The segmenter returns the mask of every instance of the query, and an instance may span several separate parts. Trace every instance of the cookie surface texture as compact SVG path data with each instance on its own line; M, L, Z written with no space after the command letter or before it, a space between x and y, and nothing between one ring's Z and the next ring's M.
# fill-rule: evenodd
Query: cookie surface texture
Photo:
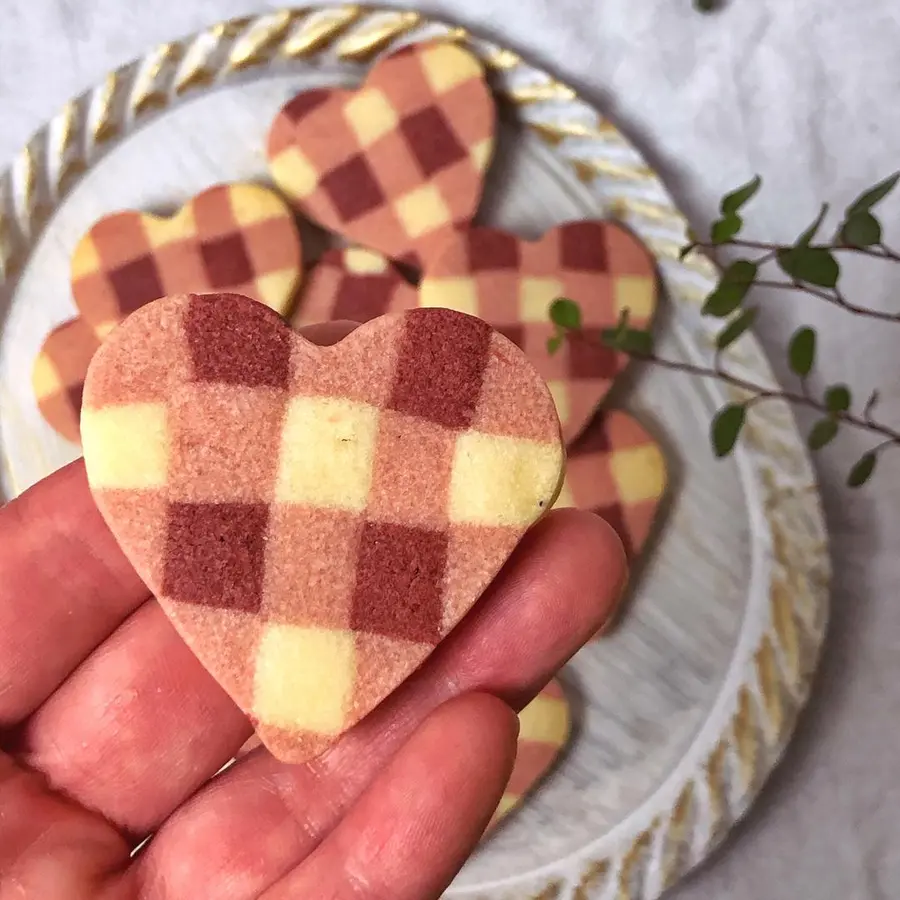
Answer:
M317 323L340 320L362 323L382 315L412 309L417 306L417 291L388 259L378 252L362 248L348 248L328 250L306 278L303 291L291 319L293 327L298 328Z
M484 176L493 153L496 124L496 109L480 63L473 55L452 42L432 41L408 46L375 63L363 85L357 91L320 89L299 94L282 109L269 132L268 152L270 172L278 186L305 215L356 244L376 249L392 258L418 265L456 229L470 224L482 196Z
M554 678L534 700L519 713L520 732L518 740L516 761L504 794L489 826L491 830L522 804L548 773L569 741L571 726L570 705L560 682Z
M251 297L286 315L302 279L301 241L292 211L275 192L256 185L239 183L214 186L195 197L168 219L133 211L117 213L99 220L78 244L71 260L72 292L81 317L104 337L116 324L144 304L165 296L191 292L237 292Z
M641 242L624 227L608 221L583 221L562 225L546 233L539 241L529 242L497 229L475 228L450 241L424 273L419 295L422 306L452 308L480 317L520 346L548 383L556 401L566 441L572 440L585 428L617 377L627 365L628 357L603 346L600 332L617 324L622 310L628 308L631 328L644 329L650 322L657 304L658 284L653 258ZM553 301L561 296L577 301L582 311L581 333L571 333L556 353L549 353L546 342L556 332L548 312Z
M628 413L607 408L599 413L581 436L569 449L565 482L556 504L557 508L572 507L594 512L604 518L618 533L630 562L634 562L643 550L665 497L667 485L667 466L662 448L640 422Z
M546 386L516 347L475 318L444 310L418 310L373 320L333 347L314 347L264 306L236 295L170 297L142 308L113 333L93 359L85 386L82 437L89 482L102 513L131 560L196 655L254 722L262 742L283 761L300 762L320 754L418 667L488 586L528 527L552 505L560 488L564 458L555 408Z

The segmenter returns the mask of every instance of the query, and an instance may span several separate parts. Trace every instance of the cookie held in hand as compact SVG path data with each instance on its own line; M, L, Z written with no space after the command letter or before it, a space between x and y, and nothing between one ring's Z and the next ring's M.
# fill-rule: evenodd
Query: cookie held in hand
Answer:
M485 172L492 157L496 125L495 105L480 62L470 53L449 41L437 40L407 46L378 61L359 90L316 89L299 94L282 109L271 128L268 144L269 170L278 186L303 214L354 243L376 249L390 257L418 265L457 229L468 225L474 217L481 199Z
M475 228L452 239L425 270L420 290L421 306L453 308L482 318L521 347L549 385L556 400L566 442L580 435L629 359L603 345L602 330L615 327L623 309L628 309L631 328L642 329L649 325L658 301L658 284L653 257L637 237L616 222L598 220L567 223L549 231L539 241L529 242L497 229ZM561 296L577 301L582 311L582 329L570 334L556 353L549 353L547 342L556 332L550 318L550 305Z
M245 294L286 315L302 278L301 239L291 210L275 192L254 184L236 183L215 186L196 196L169 219L130 210L101 218L79 242L71 260L72 293L81 316L102 338L125 317L143 305L164 296L192 292L235 292Z
M321 753L412 673L461 619L492 580L527 529L553 504L562 481L564 458L556 412L547 387L517 348L478 319L447 310L420 310L374 319L331 348L312 345L262 305L236 295L187 296L163 299L137 311L110 336L93 359L85 386L81 430L89 482L101 512L131 560L196 655L254 722L262 742L281 760L299 763Z

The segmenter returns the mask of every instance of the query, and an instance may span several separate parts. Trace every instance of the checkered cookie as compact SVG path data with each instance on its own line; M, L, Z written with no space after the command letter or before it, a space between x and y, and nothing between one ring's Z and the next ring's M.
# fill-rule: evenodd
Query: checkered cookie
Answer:
M556 504L557 507L573 507L597 512L619 533L629 560L633 562L643 550L666 491L667 473L665 458L659 445L638 421L625 412L608 409L601 411L583 434L569 449L565 483Z
M81 410L83 387L89 363L101 342L95 331L79 316L56 327L47 337L35 361L32 374L32 381L35 397L43 417L61 436L75 443L79 443L79 419Z
M275 313L243 297L190 295L162 300L140 309L109 337L91 364L85 389L81 429L89 482L99 507L127 554L199 659L254 721L262 742L283 761L300 762L321 753L417 668L485 590L528 527L553 504L561 482L564 455L551 396L520 350L478 319L443 310L417 310L372 321L332 348L318 348L290 330Z
M475 228L450 241L443 252L426 268L420 291L421 306L453 308L482 318L521 347L549 385L557 405L566 441L571 441L585 428L615 379L627 363L627 357L602 346L599 333L617 323L622 309L629 308L632 327L643 328L649 324L657 304L658 285L653 258L641 242L622 226L606 221L588 221L566 224L550 231L538 242L528 242L496 229ZM549 306L557 297L568 297L579 302L584 319L581 335L571 335L555 355L548 352L547 341L555 332L549 318Z
M493 829L522 803L548 773L568 742L571 728L569 703L559 682L554 679L519 715L520 728L516 761L506 790L488 828Z
M339 320L347 320L361 323L385 314L413 309L417 306L417 291L381 253L361 248L332 249L326 252L307 278L302 294L290 323L298 329L311 324Z
M103 337L125 317L144 304L164 296L188 292L238 292L258 300L286 315L302 278L301 241L292 212L276 193L252 184L237 184L215 186L192 199L173 218L162 218L133 211L123 212L100 219L78 244L71 262L72 290L80 314Z
M377 249L390 257L418 265L457 228L470 224L481 199L484 175L493 152L496 121L494 102L477 58L451 42L434 41L407 46L378 62L358 91L320 89L302 93L285 106L271 128L268 149L270 172L281 189L308 217L357 244Z

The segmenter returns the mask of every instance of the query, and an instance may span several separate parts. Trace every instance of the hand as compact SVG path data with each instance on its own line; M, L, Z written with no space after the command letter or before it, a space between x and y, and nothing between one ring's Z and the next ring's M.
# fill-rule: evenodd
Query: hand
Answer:
M81 461L64 468L0 510L0 752L0 868L0 900L193 900L312 898L319 900L422 900L439 896L476 844L502 793L514 760L518 710L533 698L555 672L610 617L625 581L622 547L611 529L595 515L569 510L551 513L529 533L487 593L420 671L321 758L300 767L281 764L263 749L254 750L210 782L252 734L248 721L183 643L119 549L92 501ZM334 343L348 329L324 325L309 334L321 343ZM151 833L153 839L135 855L133 850Z

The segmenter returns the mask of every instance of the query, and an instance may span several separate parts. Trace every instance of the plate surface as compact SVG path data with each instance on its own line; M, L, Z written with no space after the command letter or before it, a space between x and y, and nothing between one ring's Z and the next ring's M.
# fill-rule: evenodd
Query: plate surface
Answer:
M583 650L562 675L574 700L575 730L570 751L537 793L479 849L447 894L452 897L503 898L654 898L709 854L748 807L782 752L810 686L827 619L829 569L824 525L810 463L789 410L775 403L756 406L739 450L725 462L714 462L708 447L709 417L731 396L720 384L651 368L634 372L614 392L613 402L635 413L662 441L670 464L671 493L655 545L642 565L627 613L615 634ZM597 214L620 218L642 236L658 258L669 298L657 323L659 352L667 357L709 364L713 335L698 309L716 274L702 258L676 259L687 227L658 178L616 129L566 87L504 49L418 15L353 7L283 11L221 24L189 39L160 46L73 102L31 141L0 180L0 438L3 495L12 496L80 454L43 423L31 394L30 367L48 330L74 313L68 281L68 257L80 237L99 216L124 208L171 212L199 191L222 180L267 180L264 153L266 129L280 106L296 92L312 86L357 83L371 58L401 42L447 33L474 49L487 63L504 111L498 166L491 173L482 219L534 238L558 222ZM765 385L773 378L757 342L746 335L728 360L735 372Z

